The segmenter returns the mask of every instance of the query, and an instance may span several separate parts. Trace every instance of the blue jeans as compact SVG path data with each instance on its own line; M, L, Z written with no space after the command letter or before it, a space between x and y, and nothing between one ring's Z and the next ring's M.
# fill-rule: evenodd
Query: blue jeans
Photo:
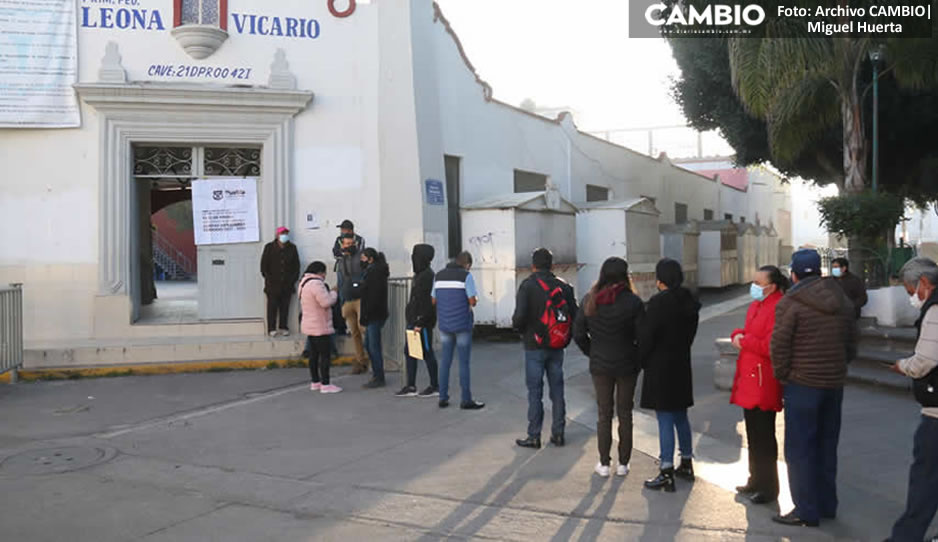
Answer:
M543 393L544 376L546 372L552 408L552 435L560 436L564 434L565 424L565 409L563 368L564 350L536 349L538 350L525 350L525 361L526 383L528 391L528 435L534 437L540 437L544 418Z
M373 379L380 381L385 381L381 335L381 331L386 321L368 323L365 334L365 347L371 362L373 373Z
M902 517L898 520L892 529L891 542L920 542L926 537L928 527L938 510L938 418L923 415L919 426L915 434L913 449L913 463L911 467L906 509Z
M472 401L470 375L470 361L472 334L471 330L462 332L452 333L440 331L441 345L441 355L439 371L439 396L441 401L449 400L449 375L455 349L459 358L459 374L461 393L461 403L467 403Z
M826 389L809 387L795 384L788 384L784 386L785 442L785 456L789 473L789 483L796 516L807 521L816 521L822 518L833 518L836 514L838 503L836 488L837 460L837 450L840 434L843 388Z
M659 431L659 445L660 451L659 460L661 469L672 468L674 464L675 432L676 431L679 444L681 459L693 459L692 433L686 409L675 411L656 411Z

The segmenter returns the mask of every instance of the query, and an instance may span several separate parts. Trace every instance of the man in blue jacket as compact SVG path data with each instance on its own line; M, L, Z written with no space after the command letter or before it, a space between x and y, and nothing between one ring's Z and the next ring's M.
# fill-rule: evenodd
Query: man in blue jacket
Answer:
M477 293L473 277L469 272L472 264L472 256L467 252L462 252L442 270L436 274L432 294L433 300L437 310L437 318L441 339L442 354L439 370L439 407L446 408L449 404L449 373L455 349L458 353L461 391L461 410L476 410L484 408L484 403L473 400L470 387L470 361L473 321L472 309L477 303Z

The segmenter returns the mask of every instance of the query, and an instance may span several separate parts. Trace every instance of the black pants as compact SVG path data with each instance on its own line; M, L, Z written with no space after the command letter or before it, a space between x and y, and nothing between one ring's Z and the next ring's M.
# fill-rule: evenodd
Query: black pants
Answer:
M309 368L312 382L326 385L330 385L330 372L332 341L332 335L326 335L322 336L309 336L307 339L307 349L309 353Z
M290 305L293 295L292 291L285 291L287 292L267 293L267 318L268 332L276 331L279 317L279 330L289 330L288 317Z
M890 540L894 542L917 542L923 540L938 508L938 418L923 415L919 426L915 434L913 449L913 463L911 467L906 509L903 515L894 526Z
M764 411L756 408L754 409L744 409L744 416L748 446L749 471L750 475L748 485L759 492L771 497L777 497L779 492L779 484L777 464L778 450L776 435L776 411Z
M592 378L596 394L598 410L597 432L600 461L603 465L609 466L611 461L610 453L612 442L612 423L614 410L619 422L618 433L619 439L618 452L620 465L628 465L632 454L633 440L632 433L633 429L632 416L635 391L638 375L620 376L619 377L593 374Z
M423 358L428 370L430 385L435 388L439 388L438 377L438 365L433 348L432 339L433 335L432 330L424 328L421 331L421 337L423 341ZM407 386L412 387L416 387L416 376L418 364L418 360L410 356L405 343L407 379ZM411 326L407 329L413 329Z

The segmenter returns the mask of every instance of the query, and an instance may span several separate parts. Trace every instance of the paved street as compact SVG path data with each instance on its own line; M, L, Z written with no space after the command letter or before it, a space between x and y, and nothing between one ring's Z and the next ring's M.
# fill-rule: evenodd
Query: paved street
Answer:
M739 409L727 405L728 394L712 388L713 340L741 322L744 308L703 322L695 350L697 406L690 412L697 439L699 480L671 495L642 490L642 480L654 474L657 443L653 417L637 412L632 472L626 479L600 479L591 474L596 461L595 412L586 359L571 349L567 364L568 446L531 452L514 447L513 439L524 434L526 404L519 344L513 342L481 341L474 345L473 391L489 406L480 412L438 409L432 400L394 398L392 386L382 391L361 391L364 377L340 376L337 381L347 392L329 397L307 391L305 369L53 382L0 387L0 505L0 536L3 540L148 541L249 541L489 539L500 540L882 540L902 506L917 408L909 397L853 386L846 393L840 472L841 506L839 519L816 530L785 528L771 523L772 508L742 504L730 489L745 478Z

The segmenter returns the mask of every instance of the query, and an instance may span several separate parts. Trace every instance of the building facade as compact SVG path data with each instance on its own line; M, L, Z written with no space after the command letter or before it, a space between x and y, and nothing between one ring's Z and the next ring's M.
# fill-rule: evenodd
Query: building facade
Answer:
M143 0L124 4L79 0L75 6L77 68L73 89L81 123L60 129L25 125L0 128L0 152L8 171L0 180L0 282L24 283L26 340L32 349L160 341L193 343L178 359L200 359L200 344L264 335L264 299L258 264L262 247L282 224L290 228L304 266L317 258L330 263L339 222L351 218L368 243L386 253L395 277L409 274L411 246L423 242L436 246L436 268L469 243L460 231L461 209L506 194L551 190L571 203L648 197L661 211L660 223L706 218L707 210L720 211L721 186L710 178L580 132L569 114L549 119L498 101L473 67L445 16L431 0L383 0L374 3L327 0ZM241 178L256 186L257 239L249 242L197 246L192 294L199 301L196 311L148 323L147 313L154 300L168 301L153 280L163 236L155 232L154 214L191 199L193 181ZM257 355L230 350L224 356Z

